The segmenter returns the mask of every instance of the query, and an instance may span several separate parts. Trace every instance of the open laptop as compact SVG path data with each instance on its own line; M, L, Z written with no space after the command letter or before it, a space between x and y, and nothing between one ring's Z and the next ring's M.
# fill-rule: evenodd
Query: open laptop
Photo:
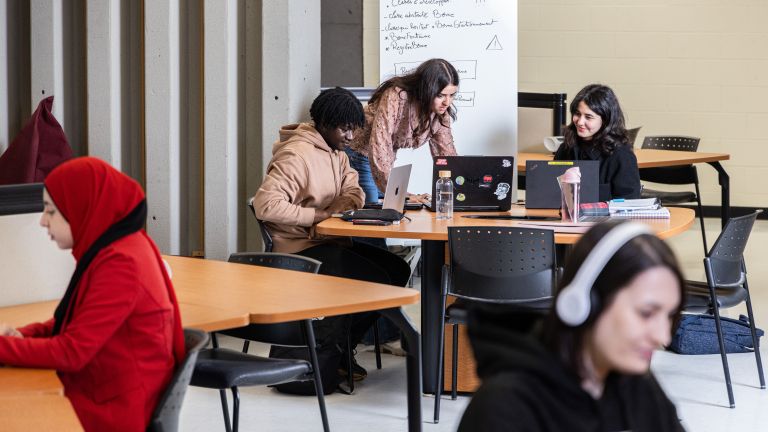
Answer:
M407 200L407 189L412 165L409 164L393 168L388 179L384 199L376 203L366 203L363 208L366 209L374 209L391 208L401 212L404 210L419 210L424 206L418 202L411 202Z
M412 165L408 164L393 168L390 172L383 202L380 204L373 203L364 205L364 209L393 209L399 212L403 212L406 207L405 203ZM419 203L417 208L422 208Z
M453 181L454 193L454 211L508 211L511 207L511 190L514 166L514 156L435 156L433 162L432 197L431 204L427 207L434 212L436 208L435 184L439 175L439 171L449 170Z
M561 209L561 193L557 178L570 168L578 166L581 172L580 203L587 203L597 202L599 198L599 161L589 161L585 160L575 161L527 160L526 165L526 191L525 208L530 209Z

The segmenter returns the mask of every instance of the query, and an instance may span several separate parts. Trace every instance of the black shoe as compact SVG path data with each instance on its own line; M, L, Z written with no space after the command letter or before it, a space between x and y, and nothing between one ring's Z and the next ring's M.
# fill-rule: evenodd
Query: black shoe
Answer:
M367 371L361 366L357 362L353 352L352 359L352 375L354 381L361 381L367 377ZM347 378L349 369L348 366L348 360L349 356L345 353L342 358L342 361L338 368L338 374Z

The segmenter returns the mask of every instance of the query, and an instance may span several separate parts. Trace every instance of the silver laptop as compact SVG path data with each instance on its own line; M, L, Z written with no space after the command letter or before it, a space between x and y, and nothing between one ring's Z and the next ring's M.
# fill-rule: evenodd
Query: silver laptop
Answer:
M402 212L404 211L405 203L412 165L408 164L393 168L390 173L387 183L384 199L382 206L383 209L393 209Z

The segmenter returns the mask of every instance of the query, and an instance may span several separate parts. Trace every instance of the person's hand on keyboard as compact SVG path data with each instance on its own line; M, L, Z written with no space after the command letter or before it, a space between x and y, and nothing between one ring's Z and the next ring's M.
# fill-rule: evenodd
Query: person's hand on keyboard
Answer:
M431 198L430 194L414 194L408 193L407 199L411 202L416 202L422 204L427 204L431 203Z

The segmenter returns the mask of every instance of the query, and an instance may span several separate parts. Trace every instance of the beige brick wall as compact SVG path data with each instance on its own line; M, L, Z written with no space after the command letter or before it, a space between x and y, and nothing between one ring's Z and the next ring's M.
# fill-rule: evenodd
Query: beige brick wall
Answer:
M599 82L610 86L617 92L630 127L642 126L638 139L638 145L646 135L681 134L701 137L700 151L730 153L732 159L723 163L731 178L731 205L744 206L768 206L768 182L758 179L768 179L768 19L768 0L518 0L519 30L518 90L533 92L565 92L572 98L586 83ZM376 86L378 78L378 0L364 0L364 69L366 86ZM705 164L699 170L704 204L720 205L720 192L715 171Z
M700 151L730 153L732 159L723 164L730 175L732 205L751 206L768 206L768 190L763 179L768 178L768 32L768 0L519 0L519 91L546 92L565 92L572 98L581 87L591 82L599 82L611 86L619 97L630 127L642 126L638 140L638 146L645 135L679 134L701 137ZM719 189L715 171L704 164L699 170L705 204L719 205Z

